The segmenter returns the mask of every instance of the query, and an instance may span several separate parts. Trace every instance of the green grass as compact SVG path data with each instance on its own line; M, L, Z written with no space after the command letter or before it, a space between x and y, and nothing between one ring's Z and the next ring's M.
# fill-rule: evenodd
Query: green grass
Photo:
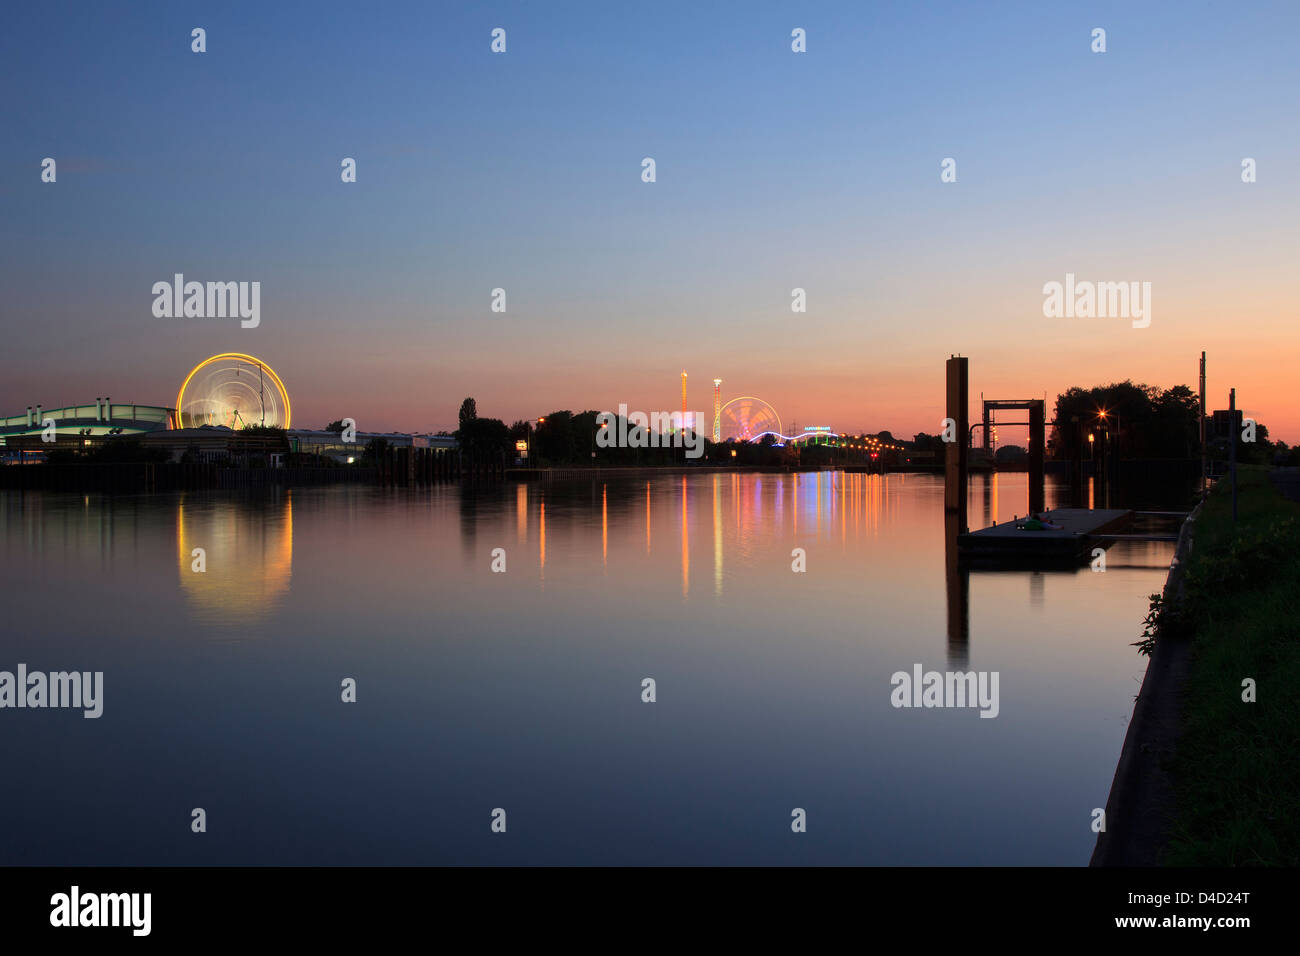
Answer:
M1266 468L1241 468L1239 474L1239 519L1233 527L1228 482L1220 482L1196 523L1185 598L1175 624L1192 639L1192 658L1183 707L1183 732L1172 767L1176 799L1175 821L1162 861L1169 865L1300 865L1300 505L1285 500L1269 482ZM1243 678L1256 680L1257 702L1243 703Z

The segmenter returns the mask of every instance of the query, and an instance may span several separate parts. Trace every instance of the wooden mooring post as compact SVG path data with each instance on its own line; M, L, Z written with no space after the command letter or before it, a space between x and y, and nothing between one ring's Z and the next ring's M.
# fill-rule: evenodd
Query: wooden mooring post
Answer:
M968 388L968 361L966 357L953 356L946 362L946 404L948 421L944 422L946 434L952 428L953 440L947 443L945 450L945 511L956 515L955 526L960 534L967 531L967 484L968 480L967 463L970 438Z

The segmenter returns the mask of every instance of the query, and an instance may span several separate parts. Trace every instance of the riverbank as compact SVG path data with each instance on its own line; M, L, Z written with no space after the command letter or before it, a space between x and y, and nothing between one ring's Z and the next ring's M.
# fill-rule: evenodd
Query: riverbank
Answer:
M1162 861L1171 865L1300 865L1300 822L1295 813L1300 794L1300 693L1300 510L1300 504L1285 499L1266 469L1241 469L1237 528L1233 527L1228 484L1222 481L1206 506L1189 570L1184 616L1191 636L1192 664L1186 688L1183 737L1172 770L1176 788L1176 808L1169 845ZM1254 685L1253 695L1242 684L1249 679Z
M1156 866L1167 840L1174 809L1174 784L1168 770L1182 730L1182 694L1189 668L1191 646L1185 635L1167 627L1161 640L1146 645L1151 658L1139 690L1105 807L1105 830L1099 833L1090 866ZM1161 609L1179 604L1184 597L1187 564L1194 542L1196 523L1205 507L1201 504L1188 516L1181 528L1165 584L1160 595L1152 595L1152 609L1145 623L1148 635L1161 619Z
M1237 522L1233 523L1230 486L1222 480L1189 524L1188 555L1174 565L1164 594L1147 621L1155 626L1152 660L1135 708L1107 806L1108 833L1100 833L1092 865L1183 865L1200 866L1295 865L1300 862L1300 823L1293 814L1300 788L1300 697L1293 691L1300 679L1300 508L1278 490L1296 486L1289 473L1272 482L1267 469L1240 469Z

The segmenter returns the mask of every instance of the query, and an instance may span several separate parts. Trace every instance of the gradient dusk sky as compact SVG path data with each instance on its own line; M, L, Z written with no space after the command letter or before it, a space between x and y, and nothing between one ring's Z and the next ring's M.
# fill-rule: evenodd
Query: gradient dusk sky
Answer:
M689 371L692 409L710 410L710 379L722 377L724 397L760 395L791 422L910 435L940 430L946 357L970 355L972 395L1015 399L1119 380L1195 387L1200 350L1209 352L1211 408L1226 407L1228 387L1275 438L1300 442L1297 209L1300 181L1300 3L532 3L42 3L11 6L3 34L0 327L5 345L0 415L111 396L116 401L171 405L188 369L215 351L251 352L273 366L290 389L296 427L352 416L363 430L453 428L461 398L475 396L480 413L510 421L562 409L676 409L681 369ZM179 272L194 280L260 280L262 325L245 331L235 319L155 319L151 286ZM1152 325L1136 330L1127 319L1045 319L1042 286L1071 272L1083 279L1152 283ZM807 289L808 314L791 314L792 288ZM190 29L207 29L207 53L191 53ZM40 182L42 158L58 160L57 183ZM340 182L342 158L357 159L357 183ZM1241 182L1242 158L1258 161L1258 183ZM489 311L492 288L506 289L508 312ZM806 29L808 53L791 53L792 28ZM943 158L956 158L958 182L940 183ZM507 30L507 53L490 52L492 28ZM1107 53L1090 52L1092 28L1107 30ZM657 183L641 182L641 159L656 159Z

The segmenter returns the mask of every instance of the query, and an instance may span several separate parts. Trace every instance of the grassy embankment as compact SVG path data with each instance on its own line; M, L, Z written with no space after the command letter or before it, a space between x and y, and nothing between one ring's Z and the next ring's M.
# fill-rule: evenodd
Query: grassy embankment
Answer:
M1297 865L1300 861L1300 505L1286 500L1269 481L1267 468L1242 468L1239 473L1238 522L1233 527L1229 482L1221 480L1196 523L1182 606L1158 612L1161 635L1179 633L1192 641L1190 670L1185 689L1182 734L1172 766L1176 805L1169 841L1161 861L1169 865ZM1255 679L1257 702L1243 702L1243 680Z

